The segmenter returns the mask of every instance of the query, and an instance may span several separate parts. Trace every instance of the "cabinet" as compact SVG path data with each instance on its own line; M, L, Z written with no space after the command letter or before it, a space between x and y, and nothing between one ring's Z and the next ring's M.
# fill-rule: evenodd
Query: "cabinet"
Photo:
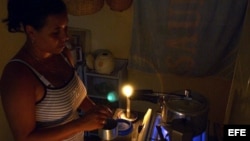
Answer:
M121 88L123 84L127 81L127 63L128 63L127 59L120 59L116 58L115 60L115 64L114 71L110 74L102 74L96 73L93 69L89 69L85 66L84 65L84 70L83 77L85 85L87 89L88 96L96 103L108 105L109 107L114 109L120 107L124 106L124 99L125 99L121 92Z

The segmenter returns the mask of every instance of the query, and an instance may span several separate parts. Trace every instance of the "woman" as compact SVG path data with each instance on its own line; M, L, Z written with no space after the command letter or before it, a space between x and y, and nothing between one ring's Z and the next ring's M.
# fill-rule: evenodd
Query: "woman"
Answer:
M106 119L112 116L111 110L104 106L98 106L90 100L86 94L86 90L84 86L74 70L73 61L72 57L67 48L65 48L65 43L68 39L67 30L68 19L67 14L66 7L62 0L8 0L8 18L3 21L7 23L9 32L24 32L27 38L23 46L4 68L1 80L1 94L4 110L15 140L20 141L59 141L63 140L72 141L79 141L83 140L83 132L98 129L103 127ZM79 109L84 112L83 116L79 117L78 111Z

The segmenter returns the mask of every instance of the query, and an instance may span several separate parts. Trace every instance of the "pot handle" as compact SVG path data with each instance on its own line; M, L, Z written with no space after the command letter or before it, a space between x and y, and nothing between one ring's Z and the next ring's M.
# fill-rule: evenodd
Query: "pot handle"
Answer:
M155 95L153 91L154 90L144 89L140 89L138 90L134 90L134 91L133 95L129 98L132 100L142 100L150 102L157 104L158 102L158 95Z

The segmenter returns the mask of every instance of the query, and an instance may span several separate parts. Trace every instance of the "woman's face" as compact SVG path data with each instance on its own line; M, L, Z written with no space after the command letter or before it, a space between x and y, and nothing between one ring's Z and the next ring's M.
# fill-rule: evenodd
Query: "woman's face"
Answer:
M67 13L62 13L64 14L55 15L51 15L47 17L45 25L42 29L38 30L34 30L34 27L32 31L33 32L29 32L30 37L33 43L32 45L36 51L39 51L40 53L55 54L61 53L65 46L65 43L68 39L67 30L68 18Z

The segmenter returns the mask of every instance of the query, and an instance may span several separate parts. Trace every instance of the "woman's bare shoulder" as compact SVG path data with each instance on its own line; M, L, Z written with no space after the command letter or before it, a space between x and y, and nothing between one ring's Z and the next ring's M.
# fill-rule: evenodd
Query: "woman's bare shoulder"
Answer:
M11 93L15 94L15 91L29 91L33 88L36 83L35 82L37 81L32 72L27 66L19 62L9 62L5 67L2 74L1 79L1 93Z

